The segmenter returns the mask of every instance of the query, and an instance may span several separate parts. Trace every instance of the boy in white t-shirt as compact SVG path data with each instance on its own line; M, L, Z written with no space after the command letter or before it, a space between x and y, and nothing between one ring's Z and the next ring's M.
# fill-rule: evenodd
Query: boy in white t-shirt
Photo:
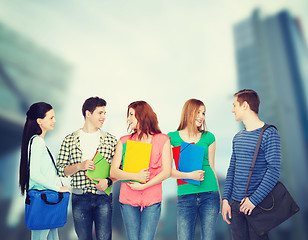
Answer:
M76 131L65 137L61 146L57 161L58 172L61 177L71 176L72 198L72 206L75 230L79 239L92 240L93 222L95 227L96 240L104 240L111 239L112 233L111 219L112 215L112 193L108 196L104 191L108 186L112 185L112 178L100 179L96 179L98 184L94 183L85 176L86 170L94 170L95 166L92 160L97 150L110 164L114 154L117 141L116 137L108 133L101 130L106 117L106 101L97 97L91 97L85 101L82 108L82 112L85 119L83 128Z

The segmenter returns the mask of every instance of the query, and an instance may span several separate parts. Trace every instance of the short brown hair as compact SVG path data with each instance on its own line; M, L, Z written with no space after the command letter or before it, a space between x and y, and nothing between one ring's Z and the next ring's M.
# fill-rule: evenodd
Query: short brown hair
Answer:
M86 112L87 110L92 114L98 106L99 107L105 107L107 104L105 100L101 98L97 97L89 97L84 103L82 107L82 113L85 119L86 116Z
M234 97L237 97L237 100L240 104L241 106L245 100L248 104L251 110L257 114L258 114L259 110L260 100L258 95L254 90L248 89L243 89L234 94Z

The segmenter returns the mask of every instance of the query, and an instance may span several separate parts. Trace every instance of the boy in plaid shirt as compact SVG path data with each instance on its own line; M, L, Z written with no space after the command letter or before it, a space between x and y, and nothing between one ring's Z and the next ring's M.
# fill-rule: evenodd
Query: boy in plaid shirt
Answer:
M117 142L116 137L107 132L102 131L101 128L106 117L106 101L97 97L91 97L85 101L82 108L82 112L85 119L84 127L66 136L61 146L57 161L57 165L59 176L64 177L71 176L72 198L72 206L75 230L79 239L84 240L92 239L92 232L93 222L95 226L96 239L101 240L111 239L112 231L111 221L112 213L112 192L109 196L103 191L112 184L112 179L108 178L104 179L95 179L99 184L94 183L85 176L86 170L95 170L95 165L92 160L97 150L111 164Z

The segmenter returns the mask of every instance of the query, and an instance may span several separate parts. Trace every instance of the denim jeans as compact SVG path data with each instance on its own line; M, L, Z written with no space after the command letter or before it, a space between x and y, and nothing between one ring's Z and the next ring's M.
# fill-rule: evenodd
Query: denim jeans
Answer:
M58 231L58 229L47 229L45 230L32 230L31 233L31 240L59 240Z
M152 240L154 239L159 220L161 211L161 203L157 203L143 208L141 212L141 206L136 207L129 205L120 203L120 207L126 231L128 240Z
M240 212L239 207L240 209L240 202L239 202L232 200L230 201L231 213L231 229L232 239L235 240L241 240L245 239L250 240L268 240L268 234L265 235L261 237L259 237L248 223L245 217L244 213Z
M177 232L178 240L190 240L194 239L196 221L198 216L200 217L201 231L201 240L211 240L215 239L216 223L220 207L220 201L219 192L207 192L192 194L182 195L178 196L177 209Z
M93 222L95 225L96 240L110 240L112 236L112 194L109 196L105 194L97 194L88 193L80 195L76 194L72 194L72 208L74 223L75 231L77 234L79 240L92 240L92 236Z

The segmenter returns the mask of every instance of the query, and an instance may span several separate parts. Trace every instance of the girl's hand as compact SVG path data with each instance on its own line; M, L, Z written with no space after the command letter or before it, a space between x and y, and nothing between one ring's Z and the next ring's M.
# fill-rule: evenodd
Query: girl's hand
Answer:
M60 187L59 193L60 192L67 192L71 193L71 191L69 187L67 186L64 186Z
M143 184L136 182L130 182L128 183L127 183L129 187L133 190L144 190L145 188L145 184Z
M190 172L190 179L192 179L198 181L203 181L204 179L204 171L202 170L195 170L197 171Z
M146 169L142 169L137 175L137 178L136 179L142 182L145 182L149 180L150 172L148 172L148 169L150 168L144 168Z

